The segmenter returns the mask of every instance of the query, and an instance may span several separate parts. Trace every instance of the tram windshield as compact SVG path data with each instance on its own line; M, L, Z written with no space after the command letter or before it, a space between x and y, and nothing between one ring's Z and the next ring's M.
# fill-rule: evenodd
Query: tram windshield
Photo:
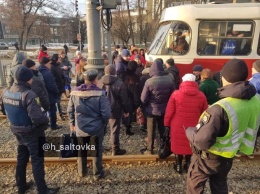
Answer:
M178 21L174 21L176 22L166 23L162 25L161 25L156 35L155 39L150 48L149 54L158 55L184 55L189 51L191 36L191 30L189 26L186 23Z

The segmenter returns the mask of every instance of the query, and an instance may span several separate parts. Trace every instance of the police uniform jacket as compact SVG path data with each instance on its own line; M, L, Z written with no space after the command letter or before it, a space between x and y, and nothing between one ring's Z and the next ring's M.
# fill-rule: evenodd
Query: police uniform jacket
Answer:
M14 83L12 87L8 90L5 90L0 100L0 103L3 103L5 107L6 106L8 105L15 110L20 112L16 112L14 111L8 112L6 108L6 110L7 116L9 120L16 120L16 123L20 123L21 124L17 125L11 122L10 126L11 130L14 134L25 135L34 134L37 132L41 132L45 129L48 124L49 120L47 116L41 111L41 107L40 106L37 102L37 96L34 92L30 90L30 84L24 82L20 82L18 83ZM8 97L6 92L15 93L21 93L21 101L22 103L20 107L17 107L20 105L11 98ZM29 118L30 125L28 122L29 121L21 120L22 117L16 117L15 119L13 114L18 114L24 112L24 110ZM21 110L20 111L17 109L21 108Z
M206 110L206 114L201 119L197 127L189 127L186 131L187 138L188 138L192 145L196 147L196 149L201 150L206 150L216 143L216 138L225 136L228 130L229 126L229 122L227 114L221 106L217 105L213 105ZM219 90L219 97L222 98L229 97L241 99L248 100L255 96L256 92L254 86L250 85L248 81L240 81L242 82L237 82L221 88Z

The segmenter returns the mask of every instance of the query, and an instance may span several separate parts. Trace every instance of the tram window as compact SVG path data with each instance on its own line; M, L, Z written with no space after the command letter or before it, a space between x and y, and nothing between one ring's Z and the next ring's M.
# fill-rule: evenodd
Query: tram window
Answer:
M186 23L182 22L172 22L171 25L170 29L169 29L163 42L162 45L161 49L159 50L157 54L166 55L185 55L189 50L191 37L190 28Z
M252 37L253 31L255 27L253 21L202 21L199 26L199 33L197 49L197 53L200 55L248 55L251 53Z

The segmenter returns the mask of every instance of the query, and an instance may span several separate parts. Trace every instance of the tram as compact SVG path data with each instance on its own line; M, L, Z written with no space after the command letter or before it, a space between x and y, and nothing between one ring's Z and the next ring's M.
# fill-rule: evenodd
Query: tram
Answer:
M162 58L164 61L170 58L173 58L177 67L179 68L181 76L187 73L192 73L192 66L199 64L216 72L221 69L225 62L233 58L243 59L247 64L250 72L248 77L251 77L251 73L252 63L256 60L260 59L260 3L234 3L230 4L194 4L171 7L164 9L160 19L160 26L156 35L146 55L146 59L151 62L158 58Z

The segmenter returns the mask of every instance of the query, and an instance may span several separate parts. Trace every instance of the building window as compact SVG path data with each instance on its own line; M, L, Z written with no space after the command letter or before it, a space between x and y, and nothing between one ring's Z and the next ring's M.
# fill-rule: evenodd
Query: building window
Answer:
M197 53L200 55L248 55L251 53L252 37L254 31L255 25L253 21L202 21L199 25L199 31L197 49Z

